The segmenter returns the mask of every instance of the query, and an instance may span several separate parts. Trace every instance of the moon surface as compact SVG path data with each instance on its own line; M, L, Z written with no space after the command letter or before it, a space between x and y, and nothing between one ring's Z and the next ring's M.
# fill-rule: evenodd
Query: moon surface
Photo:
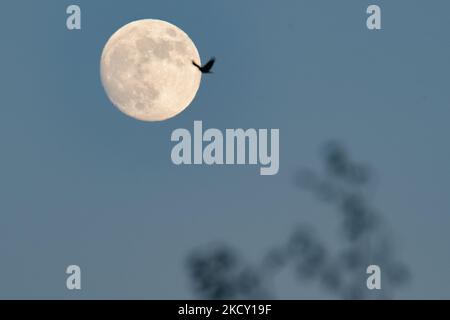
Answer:
M146 19L133 22L122 27L109 39L103 50L100 67L101 80L107 95L111 101L120 111L133 118L144 121L161 121L174 117L188 107L193 100L200 86L201 78L201 73L191 62L195 61L200 66L201 62L197 48L189 36L176 26L161 20Z

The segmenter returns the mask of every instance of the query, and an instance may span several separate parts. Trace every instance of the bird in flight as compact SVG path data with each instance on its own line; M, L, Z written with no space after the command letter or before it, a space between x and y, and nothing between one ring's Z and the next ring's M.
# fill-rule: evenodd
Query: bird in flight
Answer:
M211 70L215 62L215 58L213 57L203 66L198 65L195 61L192 61L194 66L195 66L204 74L209 74L213 72Z

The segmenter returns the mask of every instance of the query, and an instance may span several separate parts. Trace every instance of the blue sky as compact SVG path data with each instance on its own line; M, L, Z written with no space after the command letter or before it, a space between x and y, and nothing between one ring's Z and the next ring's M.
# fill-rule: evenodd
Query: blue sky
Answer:
M188 252L207 243L225 242L235 246L251 261L257 261L266 248L283 240L294 223L311 222L326 238L333 226L329 209L292 185L292 177L300 167L320 168L319 149L330 139L342 141L357 159L377 169L377 187L371 199L387 219L401 258L410 267L413 277L410 286L396 295L401 298L449 298L450 239L449 152L448 142L450 51L448 39L450 2L444 1L403 0L393 1L211 1L33 1L15 0L2 3L0 36L3 40L1 66L2 107L0 111L0 298L189 298L193 296L184 265ZM143 18L156 18L174 23L191 36L204 60L216 55L215 75L204 79L196 99L186 111L171 120L159 123L143 123L124 116L111 105L102 88L99 75L99 56L109 36L126 23ZM205 128L280 128L280 173L275 176L260 176L256 166L174 166L170 159L170 133L176 128L192 128L194 120L202 120ZM277 283L277 295L282 298L328 297L323 292L295 285L282 277ZM65 290L65 267L77 263L83 270L83 291L74 293ZM82 6L83 31L68 32L65 26L65 9L70 3ZM383 30L370 33L365 26L367 5L376 3L382 6Z

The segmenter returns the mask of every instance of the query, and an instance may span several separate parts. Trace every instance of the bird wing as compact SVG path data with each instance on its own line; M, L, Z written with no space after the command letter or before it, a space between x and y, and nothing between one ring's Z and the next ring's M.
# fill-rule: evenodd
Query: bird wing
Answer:
M193 65L200 69L201 69L201 65L200 67L195 61L192 61Z
M210 59L208 63L203 66L203 69L207 71L211 70L215 62L215 58L214 57Z

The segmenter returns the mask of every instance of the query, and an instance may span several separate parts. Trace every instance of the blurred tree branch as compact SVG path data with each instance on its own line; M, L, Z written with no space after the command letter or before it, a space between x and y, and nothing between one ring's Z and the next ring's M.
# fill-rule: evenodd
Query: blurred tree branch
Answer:
M284 245L270 249L259 266L251 266L241 260L233 249L225 245L199 250L191 254L188 260L188 270L195 291L200 297L210 299L265 298L272 296L268 289L267 283L281 270L288 267L293 268L296 277L301 283L315 281L327 291L339 298L361 299L372 298L391 298L395 290L410 281L410 272L404 264L397 260L393 252L393 245L382 217L370 204L368 200L373 173L369 168L352 160L343 146L336 142L329 142L324 149L324 173L319 175L310 170L305 169L298 172L294 180L296 186L313 194L320 200L335 207L340 219L341 248L327 248L311 227L301 225L294 230ZM372 264L380 265L382 272L382 290L375 295L366 288L366 267Z

